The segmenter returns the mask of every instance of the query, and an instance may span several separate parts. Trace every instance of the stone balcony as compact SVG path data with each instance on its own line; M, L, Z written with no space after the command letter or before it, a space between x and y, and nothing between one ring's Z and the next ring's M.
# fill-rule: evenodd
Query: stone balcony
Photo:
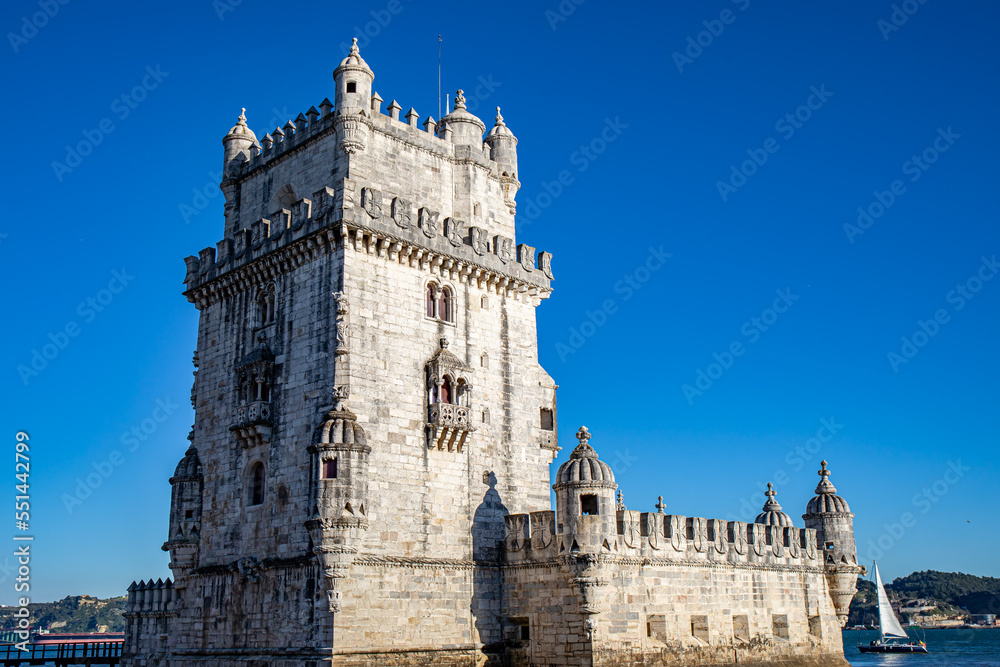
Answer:
M443 450L462 452L468 434L473 431L470 407L445 403L436 403L429 406L429 415L427 426L429 433L429 448Z
M273 423L272 418L272 408L269 401L255 401L239 406L234 424L230 426L230 430L234 432L241 445L245 448L263 444L269 440Z

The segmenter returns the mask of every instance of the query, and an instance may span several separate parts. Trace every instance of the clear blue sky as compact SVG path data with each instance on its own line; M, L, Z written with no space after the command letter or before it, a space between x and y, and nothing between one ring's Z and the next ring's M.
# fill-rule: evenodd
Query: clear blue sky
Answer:
M381 2L292 5L256 1L52 3L46 17L43 2L7 2L2 9L6 210L0 225L0 251L8 277L1 432L12 453L17 429L30 432L34 599L121 594L132 579L169 576L165 552L170 473L186 448L197 310L182 297L183 257L217 242L224 226L218 180L223 137L242 107L259 135L332 94L332 71L356 35L383 98L437 117L437 34L444 35L443 89L464 88L488 125L497 104L520 141L519 240L554 253L555 294L538 308L540 361L559 384L559 431L565 460L579 424L587 424L600 455L614 466L629 508L649 510L662 493L669 513L752 520L769 479L797 525L826 456L836 485L853 507L861 559L882 541L880 564L888 580L924 568L1000 576L997 480L1000 279L978 282L999 250L996 3L930 0L892 25L892 2L770 4L751 0L657 4L561 2L504 3ZM111 473L69 514L64 501L97 468ZM51 339L65 344L36 376L18 373ZM14 599L12 578L0 568L0 602ZM13 461L0 486L0 498L14 496ZM859 206L874 213L855 230ZM84 141L78 161L66 151Z

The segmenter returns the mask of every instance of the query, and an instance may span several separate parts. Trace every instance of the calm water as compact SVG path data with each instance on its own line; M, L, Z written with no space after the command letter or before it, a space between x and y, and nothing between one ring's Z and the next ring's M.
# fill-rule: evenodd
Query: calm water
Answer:
M890 667L1000 667L1000 628L988 629L957 629L923 630L923 636L918 636L920 631L910 630L910 637L926 641L929 651L927 655L888 654L861 654L856 647L859 641L866 644L879 637L877 631L844 631L843 636L845 656L853 667L869 666Z

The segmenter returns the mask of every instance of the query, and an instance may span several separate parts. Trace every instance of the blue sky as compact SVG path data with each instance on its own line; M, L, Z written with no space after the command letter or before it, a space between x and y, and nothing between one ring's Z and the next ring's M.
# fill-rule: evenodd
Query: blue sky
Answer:
M18 429L30 433L34 599L120 594L133 578L166 577L167 479L186 447L197 310L182 297L183 257L216 242L222 232L221 139L244 106L259 136L332 94L332 71L356 35L383 98L437 117L437 34L444 35L443 89L464 88L474 111L489 123L497 104L520 142L519 240L554 253L555 294L538 308L540 361L559 384L559 431L565 460L578 425L586 423L603 458L613 465L630 509L650 510L661 494L670 513L753 520L768 480L797 525L827 457L836 486L854 509L860 559L878 558L887 580L926 568L1000 576L996 520L1000 279L990 280L1000 243L997 227L997 6L992 3L918 3L852 2L773 6L753 0L647 5L623 2L425 3L415 0L294 6L256 2L87 3L44 1L6 3L2 11L7 213L0 224L0 255L12 280L3 337L5 403L0 430L12 451ZM12 558L0 556L0 603L13 601ZM35 375L23 372L48 343L49 358ZM13 469L0 484L2 497L14 496ZM97 488L80 487L93 472L101 478Z

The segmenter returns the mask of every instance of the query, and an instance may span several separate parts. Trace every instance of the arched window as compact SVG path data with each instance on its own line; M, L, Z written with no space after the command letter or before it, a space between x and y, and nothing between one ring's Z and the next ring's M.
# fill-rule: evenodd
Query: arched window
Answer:
M248 499L248 505L253 506L262 504L264 496L264 467L262 462L257 462L252 465L250 475Z
M453 387L450 379L446 376L441 384L438 398L440 403L453 403Z
M432 283L427 285L425 298L426 304L426 317L435 318L437 314L437 301L436 286Z
M454 306L452 293L450 288L446 286L441 289L438 301L438 318L447 322L454 322Z
M274 286L272 283L260 291L257 298L258 322L259 326L265 326L274 322L275 316L275 293Z

